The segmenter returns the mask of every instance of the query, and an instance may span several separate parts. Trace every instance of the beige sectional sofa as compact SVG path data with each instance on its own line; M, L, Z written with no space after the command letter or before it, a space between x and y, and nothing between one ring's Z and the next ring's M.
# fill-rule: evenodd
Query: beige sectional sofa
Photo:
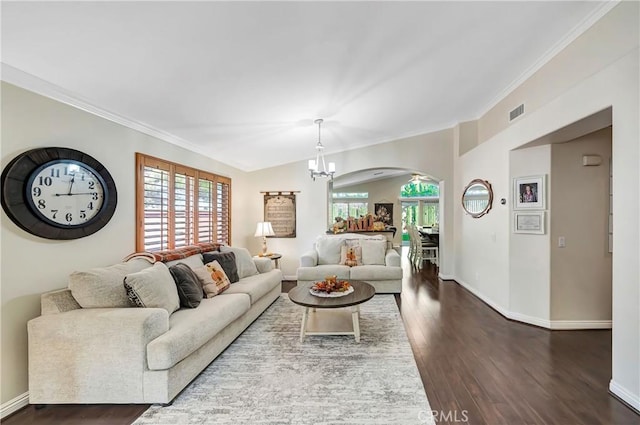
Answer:
M297 281L298 285L308 284L323 279L327 276L335 275L339 279L350 279L368 282L376 289L376 293L400 293L402 288L402 276L401 259L398 253L388 245L386 238L380 235L370 236L353 233L344 233L333 235L321 235L316 239L313 249L303 254L300 259L300 266L297 270ZM345 251L349 248L357 248L359 256L358 265L350 266L345 263Z
M84 272L82 280L69 288L41 295L43 315L28 322L29 364L29 395L31 404L85 403L168 403L186 386L264 311L280 295L282 276L280 270L274 268L271 260L250 257L247 250L221 246L220 251L234 252L245 261L238 264L239 280L222 293L211 298L204 298L196 308L181 308L171 314L164 308L137 308L130 305L108 306L123 302L121 289L123 277L153 267L165 267L140 258L134 258L125 263ZM211 246L203 245L156 254L156 258L170 266L183 261L191 267L203 265L202 253Z

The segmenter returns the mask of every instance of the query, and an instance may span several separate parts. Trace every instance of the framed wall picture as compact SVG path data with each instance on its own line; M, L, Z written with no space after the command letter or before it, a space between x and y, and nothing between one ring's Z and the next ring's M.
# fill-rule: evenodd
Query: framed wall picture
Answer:
M374 203L374 213L376 217L386 225L393 226L393 203Z
M276 194L265 193L264 198L264 221L271 222L275 235L266 237L273 238L296 238L296 195L293 193L284 194L278 191Z
M518 177L513 179L514 210L532 209L541 210L545 210L545 199L546 195L545 184L545 175L540 175L538 176Z
M514 212L514 233L533 234L545 234L545 211L535 212Z

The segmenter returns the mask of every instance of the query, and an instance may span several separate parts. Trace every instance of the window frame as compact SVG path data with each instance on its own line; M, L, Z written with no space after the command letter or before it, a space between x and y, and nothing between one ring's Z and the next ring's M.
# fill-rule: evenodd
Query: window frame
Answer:
M185 227L185 231L193 230L193 241L189 244L198 244L200 235L199 218L199 198L198 190L200 180L207 180L213 182L212 189L213 209L211 213L211 225L210 232L213 242L231 244L231 232L232 226L231 211L232 191L231 178L219 175L141 153L136 151L136 251L140 252L149 250L145 247L145 167L155 168L169 173L167 192L167 238L166 247L161 247L160 250L175 248L176 239L176 174L188 176L194 179L193 205L189 220L192 224L192 230ZM218 188L219 184L227 185L226 211L222 211L222 216L227 218L227 240L218 241L218 218L220 214L218 202Z

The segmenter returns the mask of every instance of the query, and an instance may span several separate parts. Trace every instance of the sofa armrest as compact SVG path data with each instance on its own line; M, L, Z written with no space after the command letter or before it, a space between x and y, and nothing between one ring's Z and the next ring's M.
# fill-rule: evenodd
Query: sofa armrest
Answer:
M387 266L400 267L401 265L401 258L400 256L395 249L388 249L385 256L385 265Z
M28 322L29 387L31 403L73 403L81 400L85 403L135 403L144 401L142 375L147 368L146 349L149 342L169 330L169 316L166 310L158 308L96 308L92 309L80 309L38 317Z
M313 250L306 252L300 257L300 267L314 267L318 265L318 256L317 251Z
M257 269L260 274L269 272L275 268L272 260L268 257L253 257L253 260L255 264Z

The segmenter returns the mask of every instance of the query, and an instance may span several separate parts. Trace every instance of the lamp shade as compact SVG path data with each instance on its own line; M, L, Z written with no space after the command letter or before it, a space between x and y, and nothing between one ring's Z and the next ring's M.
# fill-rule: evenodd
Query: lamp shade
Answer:
M258 221L254 237L276 236L273 230L271 222L259 222Z

